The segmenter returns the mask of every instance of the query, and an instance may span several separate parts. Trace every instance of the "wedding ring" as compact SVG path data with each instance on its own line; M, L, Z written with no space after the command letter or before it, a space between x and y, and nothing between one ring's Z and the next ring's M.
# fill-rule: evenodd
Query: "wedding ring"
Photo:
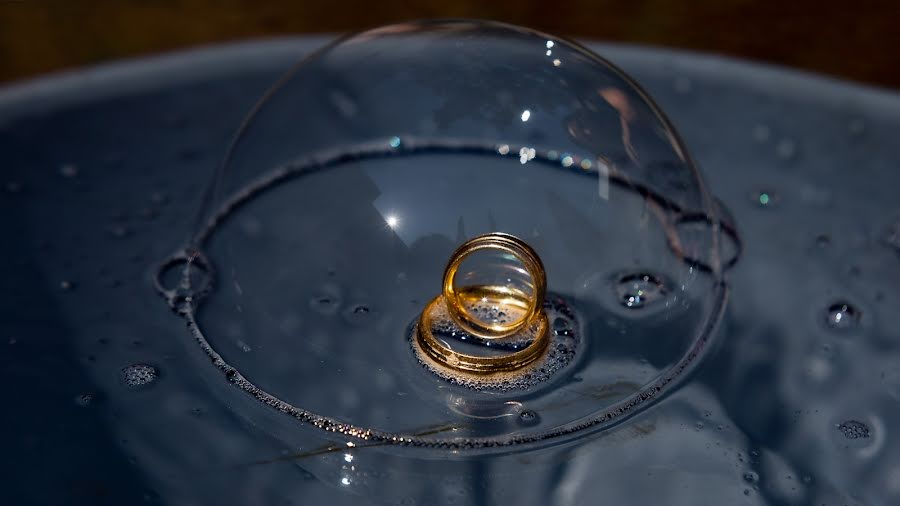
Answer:
M498 339L514 334L523 328L541 312L546 290L546 276L542 262L535 251L522 240L512 235L500 233L490 233L473 238L461 245L453 254L444 272L443 283L443 295L452 318L461 328L474 335L486 339ZM467 287L457 287L455 282L460 267L463 261L472 254L486 250L494 250L512 256L521 264L529 278L532 289L531 294L510 284ZM486 321L475 313L480 298L483 307L505 308L512 321L504 321L497 319Z
M444 272L442 293L431 301L422 312L417 325L415 343L422 354L432 361L454 370L478 374L487 374L517 370L530 364L543 355L549 342L549 322L543 307L546 291L546 276L542 262L534 250L520 239L508 234L492 233L472 238L454 252ZM473 253L494 249L503 256L503 266L516 272L501 276L506 282L457 286L456 279L463 261ZM488 353L476 355L461 352L436 332L436 319L441 319L460 329L446 337L458 340L458 348L466 342L483 345ZM527 282L513 283L512 278L520 279L527 276ZM491 343L497 343L496 349L491 349ZM497 353L501 348L507 352Z

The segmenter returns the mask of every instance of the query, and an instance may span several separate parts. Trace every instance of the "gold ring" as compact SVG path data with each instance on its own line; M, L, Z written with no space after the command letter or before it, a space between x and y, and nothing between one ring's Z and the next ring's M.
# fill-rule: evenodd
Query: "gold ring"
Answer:
M443 295L451 317L460 327L473 335L486 339L499 339L516 333L543 312L542 307L546 290L546 274L542 263L536 252L522 240L512 235L500 233L490 233L473 238L461 245L453 254L444 272L443 283ZM464 259L475 252L494 249L511 255L521 262L533 285L533 290L531 294L509 286L477 286L458 289L454 286L457 273ZM521 316L510 322L495 321L487 324L471 314L468 308L479 299L496 307L504 307L521 311Z
M533 330L534 340L522 349L508 354L497 356L478 356L461 353L453 350L445 343L433 335L433 314L441 309L437 305L446 303L446 297L438 296L429 303L422 313L416 332L419 348L431 359L443 365L456 370L479 374L486 374L516 370L533 362L541 356L549 343L548 318L544 312L540 311L536 318L527 322L536 326Z

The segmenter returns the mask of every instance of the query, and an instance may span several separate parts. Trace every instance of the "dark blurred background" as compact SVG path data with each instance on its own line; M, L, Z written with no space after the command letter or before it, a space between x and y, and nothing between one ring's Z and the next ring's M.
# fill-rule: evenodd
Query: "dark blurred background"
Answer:
M433 17L470 17L500 20L572 37L683 48L730 55L779 64L888 87L900 88L900 1L748 0L618 0L432 0L416 1L384 0L318 0L296 1L232 0L0 0L0 82L89 64L205 44L268 36L353 31L397 21Z

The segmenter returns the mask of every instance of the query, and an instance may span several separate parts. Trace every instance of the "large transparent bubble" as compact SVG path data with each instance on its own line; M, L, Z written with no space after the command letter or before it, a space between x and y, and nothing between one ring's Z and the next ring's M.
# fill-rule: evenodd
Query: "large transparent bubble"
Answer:
M576 43L529 30L495 23L452 21L394 25L346 37L309 56L280 80L249 115L210 189L194 239L183 255L169 263L189 275L163 287L225 378L264 403L300 420L297 431L325 429L368 441L454 448L515 445L600 430L625 419L677 387L708 349L725 300L717 210L695 165L671 124L643 90L619 69ZM514 234L535 249L546 267L548 312L553 334L551 356L529 376L492 384L439 375L416 358L410 343L411 330L427 302L440 293L443 269L455 248L471 237L490 232Z

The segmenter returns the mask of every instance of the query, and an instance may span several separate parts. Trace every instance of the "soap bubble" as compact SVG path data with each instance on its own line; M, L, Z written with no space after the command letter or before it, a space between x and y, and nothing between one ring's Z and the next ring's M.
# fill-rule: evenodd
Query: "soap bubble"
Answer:
M186 260L203 259L203 294L181 307L195 338L230 382L267 404L323 429L375 440L446 447L511 445L606 427L637 411L676 386L702 357L725 302L718 208L679 135L648 94L620 69L576 43L527 29L489 22L437 21L393 25L345 37L313 53L284 75L263 97L241 127L205 197ZM441 408L444 394L479 395L463 382L448 382L417 361L408 337L426 303L440 294L443 269L456 247L474 236L493 232L516 235L536 250L547 271L547 307L579 326L552 330L558 353L576 350L559 370L535 370L525 392L497 390L493 402L513 402L527 393L530 412L540 413L540 423L477 426ZM623 311L616 290L622 272L652 273L667 289L651 291L655 311ZM561 386L577 382L585 390L613 383L637 385L598 401L561 403ZM243 339L255 353L218 355L235 326L244 329ZM381 391L370 387L371 371L392 371L398 388ZM350 322L360 300L370 301L378 309ZM417 432L416 428L453 426L452 437L439 431ZM576 347L560 340L573 336L591 345ZM256 222L252 236L240 223ZM688 234L678 228L686 222L695 225ZM645 356L652 357L648 366L634 367ZM188 278L179 287L190 292L193 285ZM340 402L354 391L354 403Z

